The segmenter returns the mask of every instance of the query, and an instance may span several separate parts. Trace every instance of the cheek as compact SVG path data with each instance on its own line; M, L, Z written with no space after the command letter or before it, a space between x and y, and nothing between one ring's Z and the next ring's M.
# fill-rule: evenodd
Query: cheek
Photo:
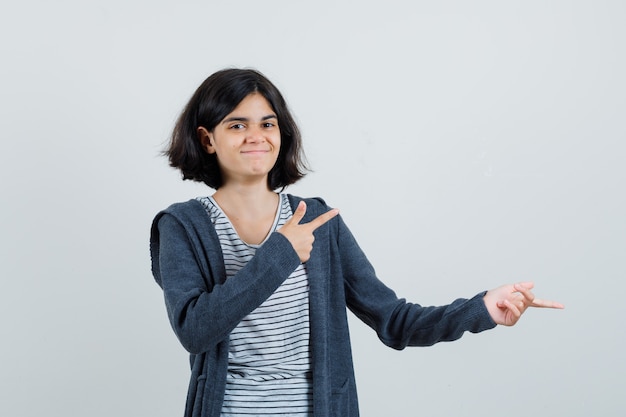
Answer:
M279 133L273 138L272 142L273 144L273 146L277 149L275 150L279 150L281 146L281 137Z

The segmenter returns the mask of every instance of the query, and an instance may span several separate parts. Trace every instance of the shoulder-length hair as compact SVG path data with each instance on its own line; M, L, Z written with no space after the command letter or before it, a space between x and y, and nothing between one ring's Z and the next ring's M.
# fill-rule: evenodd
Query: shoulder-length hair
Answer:
M302 178L307 170L300 131L293 118L283 97L277 88L260 72L250 69L224 69L209 76L194 93L179 117L172 133L169 145L164 153L169 159L170 165L180 170L184 179L202 182L212 188L217 189L224 184L216 155L207 153L202 146L197 131L200 126L211 132L227 115L231 113L244 98L253 93L259 93L267 100L277 117L281 138L281 143L277 161L268 176L268 186L271 191L286 187Z

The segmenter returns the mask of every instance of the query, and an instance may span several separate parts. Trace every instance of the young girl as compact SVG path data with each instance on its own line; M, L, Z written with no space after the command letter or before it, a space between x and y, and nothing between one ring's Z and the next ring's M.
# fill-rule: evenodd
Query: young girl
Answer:
M508 285L439 307L424 307L404 301L380 281L338 212L320 199L304 199L277 191L301 179L305 173L300 133L279 90L266 78L255 70L229 69L212 74L196 91L179 118L166 153L172 166L181 170L183 178L202 182L216 190L213 195L170 206L155 217L151 231L152 272L163 290L170 323L183 346L191 353L191 379L187 399L185 416L359 416L348 328L346 307L376 331L381 341L395 350L459 339L465 331L476 333L501 325L514 325L528 307L563 308L557 303L534 298L530 282Z

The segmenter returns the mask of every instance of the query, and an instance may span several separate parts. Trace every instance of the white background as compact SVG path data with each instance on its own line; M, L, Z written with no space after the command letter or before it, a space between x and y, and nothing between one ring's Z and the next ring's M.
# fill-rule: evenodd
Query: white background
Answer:
M538 296L565 302L566 311L530 310L517 326L464 337L457 342L396 352L381 345L373 332L354 319L351 324L362 416L624 416L624 395L625 192L626 130L626 3L619 1L230 1L25 1L0 5L0 176L0 325L0 416L182 416L188 379L187 356L169 327L160 291L149 270L148 231L154 213L172 203L212 192L203 186L183 181L159 154L180 111L196 87L214 71L229 66L254 67L265 73L281 89L301 126L313 173L288 192L323 197L341 212L383 280L405 298L424 304L440 304L509 282L534 279Z

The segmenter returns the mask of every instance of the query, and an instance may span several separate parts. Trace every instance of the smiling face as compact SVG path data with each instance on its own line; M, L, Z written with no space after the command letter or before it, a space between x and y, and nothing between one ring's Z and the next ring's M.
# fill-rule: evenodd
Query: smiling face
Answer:
M211 132L202 127L198 128L198 135L205 150L211 154L216 154L224 185L235 182L246 183L255 182L261 180L267 182L267 175L276 162L280 149L281 137L276 114L266 99L260 93L252 93L243 99L234 110L215 126Z

